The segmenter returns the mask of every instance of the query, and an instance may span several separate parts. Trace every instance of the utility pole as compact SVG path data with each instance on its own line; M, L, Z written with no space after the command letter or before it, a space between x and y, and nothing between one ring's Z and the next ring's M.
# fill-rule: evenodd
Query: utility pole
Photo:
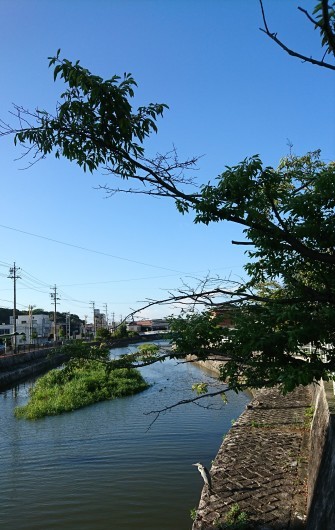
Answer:
M71 317L71 313L69 311L66 316L66 336L70 341L71 335L71 320L70 322Z
M61 299L57 297L57 288L55 284L54 287L52 289L53 292L50 293L51 298L54 304L54 342L56 342L57 338L56 322L57 314L57 301Z
M96 302L92 301L89 303L92 305L93 315L93 322L94 336L94 340L96 337L96 322L95 307L95 303Z
M34 305L30 305L28 306L29 322L29 343L31 343L32 336L33 330L33 321L32 312L34 307L37 307Z
M108 329L108 316L107 303L104 304L105 312L105 320L107 331Z
M8 278L13 279L14 287L14 295L13 316L13 334L14 332L13 339L14 337L13 344L13 350L15 354L16 352L17 337L16 332L16 280L21 277L17 275L17 272L21 269L17 267L16 268L16 263L14 261L14 266L10 269Z
M84 330L85 340L87 340L87 321L88 315L84 315L85 322L84 326Z

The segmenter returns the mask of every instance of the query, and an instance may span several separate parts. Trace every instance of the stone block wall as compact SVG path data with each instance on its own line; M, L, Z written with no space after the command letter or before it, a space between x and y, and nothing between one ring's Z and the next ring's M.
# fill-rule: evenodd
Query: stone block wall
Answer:
M311 445L308 475L308 507L307 530L331 530L335 529L335 503L334 499L335 487L335 399L332 383L320 382L320 385L316 385L313 389L313 402L315 409L311 430Z

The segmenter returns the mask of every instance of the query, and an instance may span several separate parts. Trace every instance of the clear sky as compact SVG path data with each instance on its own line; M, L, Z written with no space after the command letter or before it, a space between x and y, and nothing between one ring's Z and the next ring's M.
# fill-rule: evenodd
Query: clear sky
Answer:
M165 102L170 108L159 122L159 132L147 144L150 152L168 152L174 144L183 158L202 154L197 175L201 183L213 180L228 165L234 165L246 157L259 153L265 163L276 167L280 159L288 153L288 138L296 155L320 148L324 160L334 159L335 149L334 103L335 90L334 73L289 57L258 29L262 24L258 0L4 0L0 0L0 23L1 37L0 60L1 84L0 117L9 122L12 102L31 109L38 107L53 112L57 100L64 87L61 82L54 83L47 58L61 48L61 56L74 61L79 59L84 67L105 78L126 72L132 73L138 84L134 105L145 105L151 102ZM25 161L15 160L21 153L8 138L0 140L1 167L0 240L0 307L13 307L13 281L7 277L14 262L20 268L17 286L17 308L23 311L30 304L52 311L50 288L56 284L60 297L58 310L72 312L92 320L92 300L102 312L106 303L110 319L114 311L116 319L142 306L145 299L164 299L170 291L207 274L236 277L243 276L244 248L231 246L231 240L240 237L240 228L227 224L205 226L193 225L192 216L180 216L171 200L121 194L108 199L96 186L109 183L109 177L101 172L86 174L73 163L51 157L24 171ZM300 3L293 0L264 0L270 29L290 46L306 54L322 58L318 34L297 7ZM160 317L172 313L172 307L156 307L141 313L145 317ZM315 1L303 1L303 6L312 11Z

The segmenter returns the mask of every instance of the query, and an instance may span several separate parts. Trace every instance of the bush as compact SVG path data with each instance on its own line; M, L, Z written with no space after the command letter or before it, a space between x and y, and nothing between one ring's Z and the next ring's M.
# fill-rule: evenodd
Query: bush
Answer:
M55 415L70 411L104 400L131 395L146 389L148 385L136 369L118 368L107 372L103 363L95 361L87 361L84 367L74 368L70 371L65 368L52 370L47 374L39 379L30 390L30 399L27 405L16 407L14 413L17 418L35 419L50 415Z

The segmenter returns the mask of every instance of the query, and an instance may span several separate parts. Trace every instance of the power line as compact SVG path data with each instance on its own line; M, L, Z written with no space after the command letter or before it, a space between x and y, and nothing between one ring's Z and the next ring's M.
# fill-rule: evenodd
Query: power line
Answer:
M182 274L188 274L183 271L179 271L177 270L159 266L126 258L100 251L65 242L48 237L32 233L19 229L0 224L0 227L35 237L49 241L66 246L86 251L87 252L93 253L110 257L124 261L159 269L166 270Z
M0 262L0 266L6 267L6 268L10 267L10 263L5 262L1 261Z
M27 271L24 270L26 269L21 269L22 273L24 273L23 276L28 276L28 278L32 280L29 280L38 284L49 288L50 286L50 284L43 281L39 279L33 275L31 274Z
M144 277L134 278L130 278L115 280L110 280L95 282L73 283L75 284L61 284L62 288L63 287L84 286L114 283L120 283L124 282L137 281L149 280L165 278L174 277L178 274L174 274L172 275L166 275L154 276Z
M23 290L27 289L36 291L37 292L44 293L42 294L47 294L48 291L37 289L37 288L23 282L21 282L24 287L19 287L18 290Z
M13 300L2 299L0 298L1 301L3 301L7 302L11 304L13 304ZM28 306L23 304L17 303L17 305L21 306L21 307L25 308Z

